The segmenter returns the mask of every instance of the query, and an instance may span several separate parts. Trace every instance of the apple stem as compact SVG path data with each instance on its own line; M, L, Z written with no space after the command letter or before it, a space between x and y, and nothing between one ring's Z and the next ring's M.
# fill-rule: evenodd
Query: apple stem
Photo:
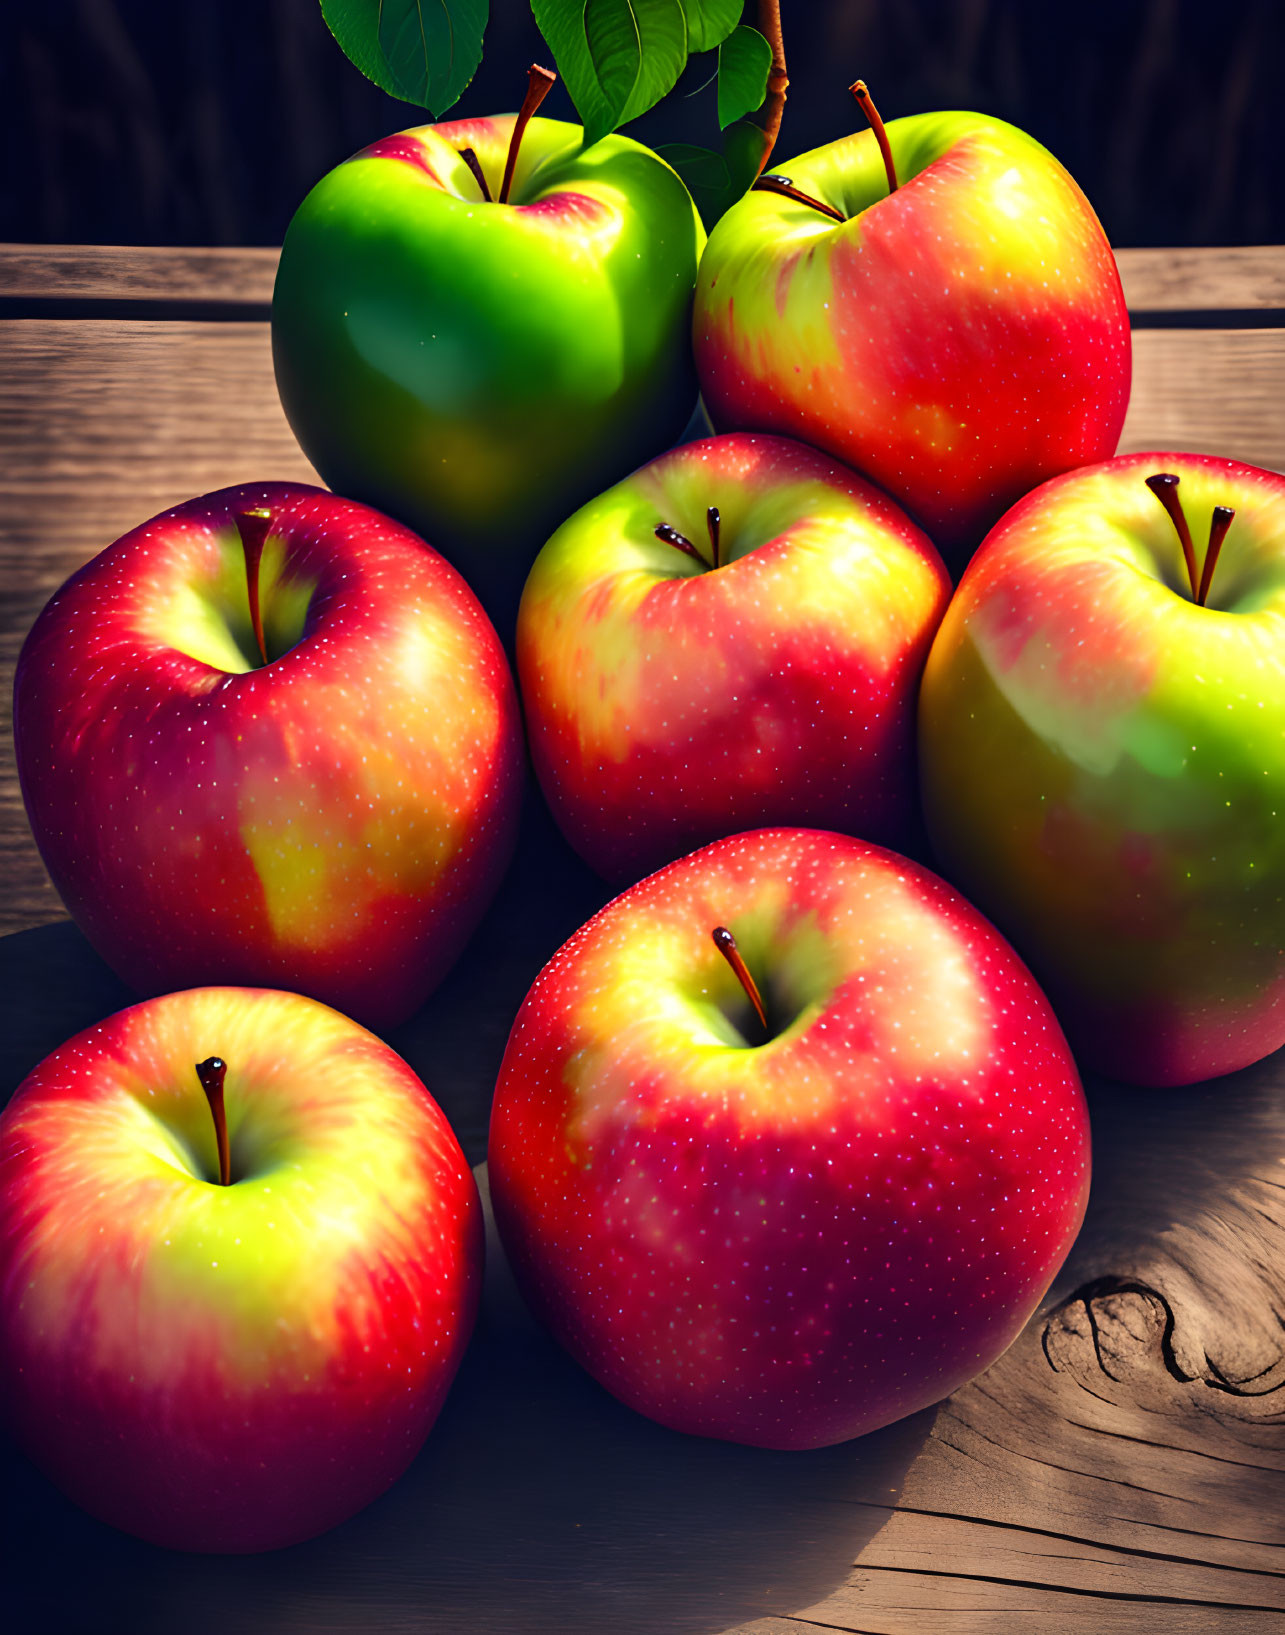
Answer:
M226 1063L217 1055L195 1064L195 1070L211 1111L215 1129L219 1168L220 1184L226 1186L231 1184L230 1152L224 1102L224 1083L227 1070Z
M1234 509L1219 505L1214 507L1211 518L1209 540L1204 560L1197 600L1200 606L1206 605L1213 575L1223 543L1235 514Z
M884 164L890 195L897 190L899 184L887 131L864 81L859 79L848 88L874 132Z
M721 520L718 508L712 505L707 508L706 519L712 554L712 565L716 570L720 565L720 532Z
M788 177L778 174L760 175L750 190L769 191L791 198L816 210L833 220L842 223L847 219L841 212L796 188Z
M489 203L493 202L485 176L475 151L470 146L458 150L460 156L472 173L479 187L483 201Z
M687 554L699 563L703 569L709 566L695 545L677 530L667 523L659 523L654 530L655 537Z
M1199 585L1194 548L1189 526L1177 492L1180 479L1177 475L1170 473L1159 473L1147 478L1146 483L1168 514L1177 533L1182 550L1193 601L1199 601Z
M712 939L717 949L728 962L750 1001L763 1028L767 1032L767 1018L759 990L740 953L734 935L725 926L717 926L712 933Z
M271 514L266 508L256 508L239 513L236 520L242 544L245 562L250 620L258 648L264 665L268 663L260 606L260 566L262 553L271 522Z
M532 64L528 72L528 90L516 119L510 140L498 202L505 205L508 201L520 145L527 125L556 81L557 74L537 64Z

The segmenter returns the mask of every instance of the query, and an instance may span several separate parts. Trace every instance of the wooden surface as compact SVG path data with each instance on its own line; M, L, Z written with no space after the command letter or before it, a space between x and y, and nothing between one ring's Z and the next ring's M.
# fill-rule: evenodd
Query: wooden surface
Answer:
M480 1334L424 1455L386 1498L321 1541L270 1557L228 1561L165 1555L82 1517L11 1451L0 1449L7 1522L6 1627L35 1631L372 1631L793 1635L833 1629L887 1635L1279 1631L1285 1622L1285 1062L1277 1058L1231 1080L1165 1094L1090 1084L1096 1166L1088 1222L1053 1292L1015 1346L985 1375L938 1407L852 1444L807 1455L769 1454L671 1435L627 1412L583 1377L526 1318L493 1244ZM245 316L269 296L274 252L37 250L0 250L0 653L7 672L37 608L68 572L130 525L195 492L255 476L309 477L274 398L266 324ZM1121 253L1126 289L1150 326L1139 330L1126 448L1188 446L1285 467L1285 351L1275 309L1285 306L1285 250ZM491 1086L511 1017L541 962L608 893L567 851L532 798L516 865L469 951L422 1013L391 1037L441 1099L473 1163L482 1159ZM6 744L0 804L0 1097L62 1039L129 1000L62 914L26 832Z
M0 244L0 299L166 300L174 303L228 301L257 307L270 303L278 253L275 248L207 248L188 250L153 247L56 246ZM1278 246L1225 249L1121 250L1116 254L1128 303L1132 311L1173 313L1285 309L1285 261Z

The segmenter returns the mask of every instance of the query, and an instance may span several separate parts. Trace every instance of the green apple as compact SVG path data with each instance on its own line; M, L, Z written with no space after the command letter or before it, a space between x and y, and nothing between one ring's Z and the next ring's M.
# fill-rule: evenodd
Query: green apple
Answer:
M578 505L674 441L689 419L697 394L689 341L692 298L704 234L690 197L675 171L639 142L614 134L583 151L580 126L535 117L525 126L506 203L501 201L514 115L416 128L378 142L324 176L299 207L284 241L273 303L273 356L283 406L304 451L328 484L408 523L460 568L503 628L511 620L524 576L539 545Z

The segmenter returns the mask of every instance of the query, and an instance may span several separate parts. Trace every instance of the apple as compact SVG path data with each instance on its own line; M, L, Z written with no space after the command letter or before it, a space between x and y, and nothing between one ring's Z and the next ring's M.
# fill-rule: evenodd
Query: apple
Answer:
M1281 906L1285 893L1285 477L1228 460L1181 453L1142 453L1055 478L1021 501L990 534L958 589L928 660L921 697L920 748L926 818L941 867L1011 938L1046 988L1080 1058L1109 1076L1151 1086L1189 1083L1243 1067L1285 1044L1285 961ZM1190 537L1191 568L1167 506Z
M460 575L406 529L368 508L307 486L266 483L221 490L157 516L100 553L53 596L24 644L15 681L16 756L30 824L56 888L91 943L126 982L143 994L219 981L300 990L382 1028L409 1017L453 962L491 898L514 847L524 767L517 699L499 641Z
M548 802L571 845L606 878L626 882L722 834L775 823L814 824L903 845L917 818L914 744L916 695L924 659L950 594L950 577L928 538L884 495L831 458L785 438L740 434L692 442L663 455L582 508L557 531L537 558L523 595L517 631L518 670L533 760Z
M446 1120L412 1070L382 1042L337 1012L296 994L210 987L169 995L122 1011L60 1046L29 1075L0 1119L0 1398L11 1432L27 1453L75 1502L108 1523L175 1550L259 1551L301 1541L343 1520L387 1489L415 1456L438 1414L470 1336L481 1284L483 1229L475 1182Z
M1115 453L1131 387L1129 320L1112 251L1086 198L1060 164L1033 139L1002 121L966 112L933 113L881 123L876 126L786 162L737 203L717 222L700 267L694 322L695 351L703 398L717 430L772 430L816 444L873 479L909 510L951 560L964 556L1011 503L1045 478ZM889 166L881 158L877 133L887 138Z
M285 237L273 300L273 348L280 399L303 450L329 485L401 518L459 566L508 637L523 580L539 545L576 506L678 438L696 405L696 384L689 343L692 295L704 234L690 196L674 170L640 143L615 134L582 151L580 126L533 117L522 132L509 115L419 127L377 142L323 177L300 206ZM518 144L510 192L502 186L509 152Z
M490 1188L499 1232L527 1301L583 1367L624 1403L676 1430L780 1449L818 1447L851 1438L937 1401L996 1360L1031 1315L1071 1245L1086 1206L1090 1156L1087 1111L1072 1059L1050 1008L1016 955L974 908L930 872L877 846L823 831L773 829L721 839L630 888L581 928L540 973L517 1016L498 1078L489 1139ZM750 1009L759 991L767 1025Z

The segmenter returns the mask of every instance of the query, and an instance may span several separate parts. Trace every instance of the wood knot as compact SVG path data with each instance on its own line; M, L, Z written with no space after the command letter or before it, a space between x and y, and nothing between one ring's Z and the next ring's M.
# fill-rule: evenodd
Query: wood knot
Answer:
M1275 1417L1280 1411L1280 1400L1264 1401L1285 1387L1285 1349L1273 1346L1266 1355L1248 1330L1242 1337L1223 1327L1216 1350L1179 1335L1179 1320L1170 1298L1161 1290L1138 1279L1103 1277L1083 1285L1046 1319L1042 1340L1045 1357L1056 1372L1069 1374L1094 1395L1104 1395L1104 1383L1123 1388L1108 1393L1112 1398L1151 1399L1158 1394L1193 1400L1212 1390L1242 1401L1236 1409L1224 1401L1220 1411L1251 1418Z

